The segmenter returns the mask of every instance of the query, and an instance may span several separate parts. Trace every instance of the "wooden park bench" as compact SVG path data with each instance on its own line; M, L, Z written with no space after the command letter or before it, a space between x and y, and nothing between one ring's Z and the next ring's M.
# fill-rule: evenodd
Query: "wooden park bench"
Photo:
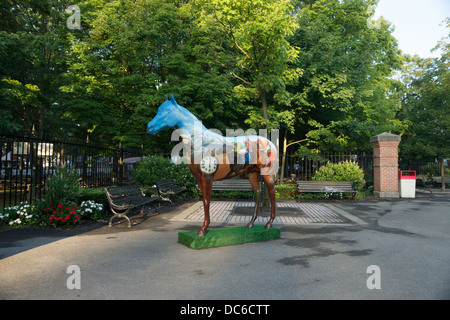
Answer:
M110 207L110 208L114 215L110 218L109 225L111 227L113 218L117 217L120 218L126 218L128 221L128 227L131 227L131 222L127 215L132 209L141 206L141 214L143 213L145 204L151 204L160 199L158 196L149 197L144 195L143 190L136 184L131 185L116 187L104 188ZM157 207L153 204L154 209L155 207L155 212L157 212Z
M162 180L156 182L156 185L159 197L164 201L168 201L172 204L170 197L176 195L181 194L187 191L187 189L186 188L178 187L176 183L172 180Z
M221 191L253 191L253 189L248 179L244 179L232 178L233 179L228 179L224 180L216 181L213 182L212 190Z
M298 193L297 198L297 203L300 197L305 193L352 193L352 199L355 203L356 196L358 191L354 189L351 181L307 181L297 180L297 189Z
M213 182L212 190L215 191L254 191L248 179L232 178L228 179L216 181ZM265 186L263 185L260 187L262 188ZM197 189L200 189L199 188L197 184ZM261 190L264 192L264 189Z

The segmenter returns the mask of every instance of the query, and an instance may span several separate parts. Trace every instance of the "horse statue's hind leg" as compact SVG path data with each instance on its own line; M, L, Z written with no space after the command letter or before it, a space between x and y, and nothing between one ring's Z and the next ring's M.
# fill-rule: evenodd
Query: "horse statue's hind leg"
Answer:
M275 193L275 184L272 175L263 175L263 178L265 182L267 189L270 201L271 207L271 215L269 220L265 226L266 230L272 228L272 224L275 218L276 214Z
M247 228L253 228L253 224L258 217L260 198L261 200L261 185L259 182L259 176L260 176L259 172L249 172L248 175L248 180L249 180L254 192L255 192L255 208L253 212L253 216L249 223L247 224Z
M259 180L260 174L259 172L253 172L248 174L249 180L256 195L254 211L251 221L247 224L247 228L253 228L254 222L257 218L259 210L261 192ZM275 191L275 184L271 175L263 175L264 180L266 184L271 206L271 215L269 220L265 226L266 230L272 228L272 224L276 216Z

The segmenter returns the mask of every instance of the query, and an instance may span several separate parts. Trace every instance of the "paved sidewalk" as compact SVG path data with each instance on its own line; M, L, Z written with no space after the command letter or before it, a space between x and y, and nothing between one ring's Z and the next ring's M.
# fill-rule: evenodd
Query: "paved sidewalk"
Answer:
M132 229L125 222L109 228L106 224L88 224L72 230L58 230L34 228L24 229L0 229L0 299L195 299L255 300L340 299L450 299L450 200L449 194L417 194L416 199L380 199L370 198L354 203L344 201L312 203L301 201L302 205L320 205L347 219L346 223L288 223L281 220L275 226L282 229L281 239L263 242L198 250L194 250L177 243L177 232L198 229L202 223L196 219L185 219L198 205L196 201L161 207L161 215L134 216ZM68 289L67 282L72 274L66 272L71 265L79 266L81 289ZM238 225L246 222L231 221L230 214L224 220L212 222L211 228ZM380 285L380 289L368 289L368 283ZM371 266L378 266L379 274L375 270Z

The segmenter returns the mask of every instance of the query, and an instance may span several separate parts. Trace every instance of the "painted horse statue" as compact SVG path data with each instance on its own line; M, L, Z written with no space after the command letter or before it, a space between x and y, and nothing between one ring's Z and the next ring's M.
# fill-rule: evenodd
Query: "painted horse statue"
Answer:
M164 129L172 127L177 128L172 135L172 141L176 131L182 139L187 162L192 173L195 177L202 193L204 209L204 221L196 236L205 236L210 222L210 216L209 212L212 187L214 181L228 179L246 173L256 196L253 216L247 227L252 228L258 214L261 194L260 185L261 174L266 184L271 206L271 214L265 228L271 228L276 215L274 175L278 169L278 154L275 145L265 137L255 135L224 137L220 134L208 129L191 113L185 108L177 104L172 94L169 101L166 96L166 101L159 107L156 116L148 123L147 132L153 135Z

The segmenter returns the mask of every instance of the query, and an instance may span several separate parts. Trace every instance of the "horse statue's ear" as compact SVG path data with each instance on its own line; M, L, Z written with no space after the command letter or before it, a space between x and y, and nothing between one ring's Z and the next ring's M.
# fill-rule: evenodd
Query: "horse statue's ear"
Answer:
M171 102L175 105L177 105L176 101L175 100L173 95L171 95L170 98Z

